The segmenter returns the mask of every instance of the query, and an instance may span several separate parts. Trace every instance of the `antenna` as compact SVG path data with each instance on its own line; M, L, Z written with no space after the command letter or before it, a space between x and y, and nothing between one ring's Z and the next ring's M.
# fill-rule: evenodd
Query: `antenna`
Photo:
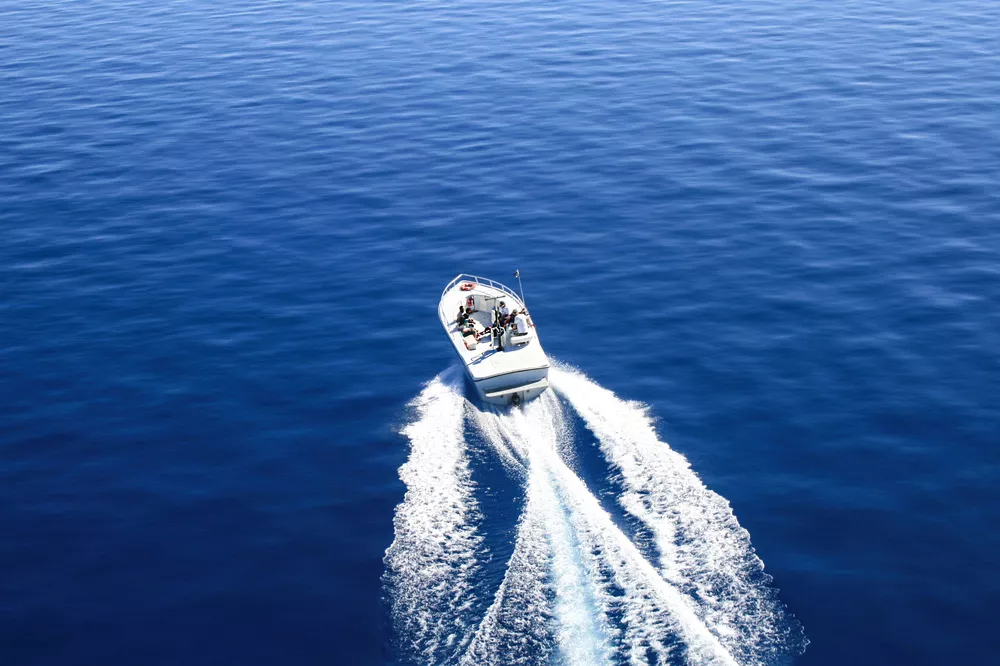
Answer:
M515 269L515 277L518 279L522 305L526 308L526 303L523 294L523 287L521 283L520 274L519 269Z

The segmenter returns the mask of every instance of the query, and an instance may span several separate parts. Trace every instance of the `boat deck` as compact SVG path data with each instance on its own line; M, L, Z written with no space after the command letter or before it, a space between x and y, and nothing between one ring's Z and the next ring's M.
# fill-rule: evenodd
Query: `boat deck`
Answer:
M467 348L466 341L456 322L459 305L465 305L470 295L479 303L490 302L494 299L503 299L512 310L522 310L524 306L519 297L508 290L485 284L476 283L471 291L461 291L461 282L456 282L442 294L439 309L439 316L457 352L466 366L473 381L500 377L507 374L550 367L549 363L533 327L530 341L521 345L505 344L502 352L495 348L489 336L480 339L474 349ZM478 335L492 324L492 310L478 309L472 315Z

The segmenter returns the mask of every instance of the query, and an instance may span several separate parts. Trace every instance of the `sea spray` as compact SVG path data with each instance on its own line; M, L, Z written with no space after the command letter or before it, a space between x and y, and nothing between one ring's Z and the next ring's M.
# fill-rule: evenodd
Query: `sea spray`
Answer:
M408 491L396 514L396 538L386 555L387 578L397 630L405 644L412 645L412 661L423 664L559 664L575 665L668 663L743 666L778 663L801 651L806 641L799 625L786 615L744 531L724 499L704 487L684 458L659 440L644 407L622 400L575 371L559 365L549 374L555 389L517 410L481 407L464 400L455 370L432 381L414 402L415 420L402 431L411 442L410 458L399 471ZM482 521L469 468L463 431L465 414L526 495L512 550L500 585L487 591L479 583L486 554L478 526ZM619 525L622 516L613 517L571 465L578 444L564 409L573 408L595 437L609 466L606 475L620 491L618 499L624 513L639 521L654 538L656 553L642 552Z
M458 373L451 370L432 380L412 403L416 418L401 431L410 440L410 456L398 473L407 488L404 500L397 508L394 520L395 538L385 555L386 581L392 602L392 614L402 642L412 646L418 664L456 664L471 639L475 624L470 621L470 612L476 601L476 579L480 566L482 540L477 528L481 518L471 479L463 430L465 402Z
M481 666L489 664L507 664L521 666L549 664L552 651L552 599L551 588L547 582L552 559L543 519L543 503L546 499L529 487L525 506L517 527L514 551L507 564L503 579L486 614L461 662L463 666Z
M513 414L511 418L526 443L531 462L549 470L559 503L572 518L576 540L581 552L599 558L611 578L595 578L596 566L591 566L590 588L595 590L594 598L599 601L598 617L607 618L616 606L621 608L626 642L622 646L631 660L640 662L650 651L663 660L677 652L671 647L679 642L690 663L732 665L736 663L728 652L708 630L693 611L691 601L663 579L630 539L621 530L583 481L563 460L557 452L562 448L556 440L547 442L536 433L547 433L550 438L568 432L561 406L554 395L549 394L526 407L523 415ZM624 595L617 603L607 591L612 584ZM610 631L602 627L601 635L608 636Z
M541 407L542 418L529 419L519 410L504 410L488 407L478 415L477 421L484 436L499 453L510 452L527 469L526 490L529 500L528 508L541 528L537 534L543 537L549 568L546 581L551 597L552 632L559 662L571 666L585 666L612 663L613 656L609 639L612 634L607 617L609 603L600 574L600 565L594 553L581 546L574 519L559 495L556 481L548 460L558 459L557 446L566 431L559 404L549 398L530 403L524 410L534 413Z
M750 542L749 534L740 526L727 501L704 486L685 458L659 439L645 405L625 401L573 369L558 364L549 374L556 391L568 401L597 439L603 453L621 480L622 490L619 500L624 510L642 522L654 536L659 556L658 567L663 578L679 589L686 590L695 611L716 636L744 665L772 663L779 656L800 653L806 642L800 625L788 616Z

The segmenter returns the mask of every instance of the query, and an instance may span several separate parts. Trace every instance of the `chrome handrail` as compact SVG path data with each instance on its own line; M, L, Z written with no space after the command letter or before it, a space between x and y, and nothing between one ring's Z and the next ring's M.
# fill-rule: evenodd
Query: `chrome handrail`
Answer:
M506 293L515 298L524 305L519 296L505 285L494 281L490 279L468 274L460 274L450 282L448 284L441 293L441 298L457 283L461 281L473 281L478 284L490 286Z

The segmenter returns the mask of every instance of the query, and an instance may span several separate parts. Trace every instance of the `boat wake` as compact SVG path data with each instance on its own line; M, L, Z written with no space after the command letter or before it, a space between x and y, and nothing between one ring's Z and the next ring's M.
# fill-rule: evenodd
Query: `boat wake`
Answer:
M605 664L772 664L785 662L805 649L806 640L799 624L786 613L745 531L738 523L726 500L705 487L682 456L660 441L644 406L619 399L574 369L556 365L549 374L554 389L518 410L484 409L465 400L460 374L452 370L433 380L414 401L415 419L402 430L411 442L410 458L399 471L408 490L395 515L395 540L386 553L386 582L401 662L420 664L565 664L569 666ZM491 535L501 540L514 540L513 551L505 563L494 562L488 547L490 529L480 507L470 462L467 430L495 454L524 490L521 514L511 533ZM613 499L605 502L576 469L577 434L588 438L591 433L603 457L606 476L596 482L613 489ZM576 416L587 431L574 433Z

